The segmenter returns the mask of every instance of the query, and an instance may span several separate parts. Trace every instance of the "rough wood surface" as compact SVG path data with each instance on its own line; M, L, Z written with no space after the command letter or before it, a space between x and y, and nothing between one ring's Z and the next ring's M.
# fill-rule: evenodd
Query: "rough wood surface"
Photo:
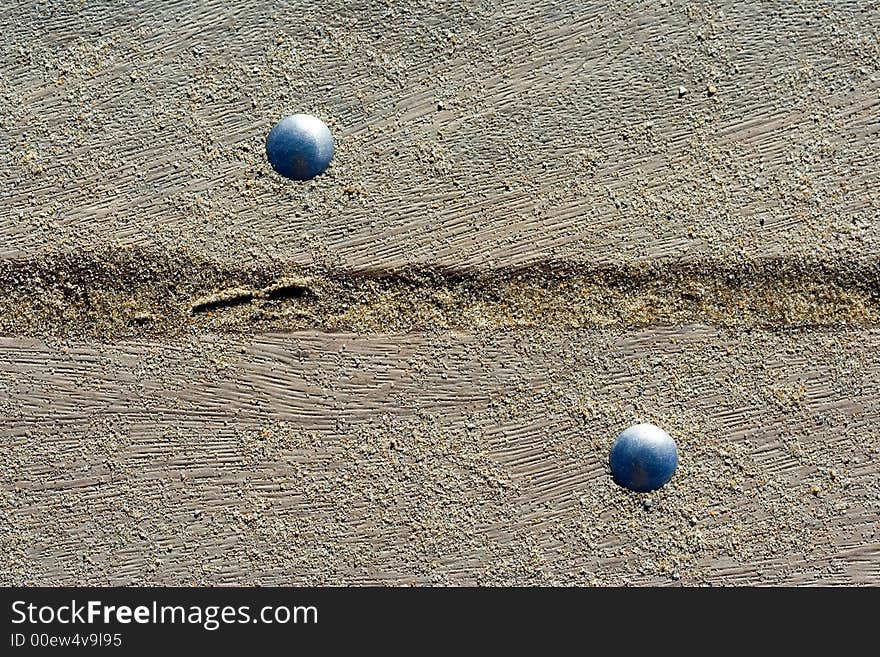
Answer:
M0 583L135 583L880 584L878 451L880 414L880 3L855 0L739 2L342 0L0 2L0 333ZM616 432L637 418L659 423L679 441L682 467L667 488L648 497L616 489L605 468ZM304 185L279 179L264 160L264 137L276 120L297 111L326 119L336 138L337 154L328 173Z
M28 339L4 339L0 345L3 403L3 511L0 537L6 581L52 583L491 583L877 583L880 570L877 416L880 411L880 334L876 331L792 336L761 332L729 333L695 326L634 332L573 332L564 339L531 333L373 337L313 333L197 340L191 342L54 345ZM607 453L616 432L638 417L657 420L678 438L681 468L667 488L646 498L615 487L607 473Z
M878 252L877 212L880 207L880 4L858 0L787 2L432 2L270 2L262 0L157 3L138 0L122 5L112 2L5 3L0 47L3 141L9 156L1 183L0 254L12 257L96 243L184 246L215 259L242 261L269 259L357 267L421 262L509 266L548 258L611 262L663 257L722 256L728 258L827 253L859 257ZM315 113L330 123L339 141L330 173L309 185L293 185L273 175L264 157L264 137L277 119L296 111Z

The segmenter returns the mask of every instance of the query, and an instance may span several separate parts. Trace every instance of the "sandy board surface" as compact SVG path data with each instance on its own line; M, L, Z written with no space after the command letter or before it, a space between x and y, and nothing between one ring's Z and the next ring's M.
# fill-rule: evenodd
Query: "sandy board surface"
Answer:
M128 3L96 2L4 3L0 51L3 139L10 158L0 182L0 254L15 258L75 246L114 243L182 247L226 261L281 260L358 267L421 262L505 266L551 258L596 262L710 255L732 258L819 253L864 257L878 252L876 218L880 202L880 38L880 5L858 0L753 3L623 2L418 2L273 2L262 0L157 3L141 0ZM309 185L292 185L272 175L262 148L273 122L292 112L315 113L332 125L338 152L329 174Z
M1 583L323 584L328 583L637 584L880 583L878 458L880 409L880 5L855 0L788 2L341 2L0 2L0 148L0 553ZM607 452L616 433L636 418L660 423L679 440L682 467L669 486L648 497L616 489L607 473ZM278 179L264 162L263 139L275 121L292 112L314 112L329 123L337 140L337 156L326 175L301 186Z
M30 339L3 339L0 351L4 403L2 552L8 557L2 579L13 582L68 583L484 583L544 584L557 583L877 583L880 559L877 417L880 410L880 335L875 331L789 336L756 332L732 335L702 326L634 332L574 332L562 339L534 334L375 337L311 334L202 339L193 342L53 345ZM633 495L615 487L607 473L607 453L615 432L637 417L657 420L679 439L681 468L669 486L652 495Z

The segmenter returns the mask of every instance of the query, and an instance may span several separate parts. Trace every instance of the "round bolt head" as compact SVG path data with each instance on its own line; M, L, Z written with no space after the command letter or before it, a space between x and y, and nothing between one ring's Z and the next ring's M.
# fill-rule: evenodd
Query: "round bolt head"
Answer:
M325 171L329 165L334 153L334 141L329 129L325 123L316 117L304 114L296 114L287 117L278 122L269 133L266 140L266 151L268 160L275 171L281 175L290 179L303 181L311 179Z
M674 440L662 429L652 424L643 423L631 426L620 434L612 447L609 461L614 482L628 489L639 492L646 492L658 489L670 480L678 466L678 452Z

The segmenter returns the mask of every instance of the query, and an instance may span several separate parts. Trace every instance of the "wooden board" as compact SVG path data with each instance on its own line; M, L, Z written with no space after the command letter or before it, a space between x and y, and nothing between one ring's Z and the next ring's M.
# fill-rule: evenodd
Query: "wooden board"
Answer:
M729 258L808 254L875 256L878 251L880 124L880 6L858 0L756 3L616 2L270 2L263 0L154 3L138 0L121 7L109 2L4 3L2 139L10 157L0 180L0 254L10 257L106 243L183 246L222 261L280 260L351 267L384 267L413 262L484 266L521 264L549 258L607 262L710 255ZM337 154L329 174L308 185L293 184L274 175L265 160L264 137L277 119L302 110L328 120L337 138Z
M876 424L880 410L880 332L788 336L757 332L736 335L694 325L678 329L573 332L561 341L530 333L390 337L306 334L201 339L176 343L52 344L25 338L2 340L2 549L7 583L385 583L644 584L876 583L880 574ZM661 423L678 439L681 467L668 487L650 496L630 494L612 484L605 462L615 433L639 417Z

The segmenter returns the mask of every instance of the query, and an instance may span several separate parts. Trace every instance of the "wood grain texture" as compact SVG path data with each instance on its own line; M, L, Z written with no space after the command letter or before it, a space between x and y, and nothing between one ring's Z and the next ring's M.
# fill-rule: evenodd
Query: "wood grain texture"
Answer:
M289 2L262 0L0 2L0 273L0 582L7 584L664 584L879 584L880 576L878 441L880 370L876 275L880 243L880 4L851 0L739 2L340 0ZM369 270L393 277L403 266L471 272L482 280L506 270L505 295L488 284L479 293L430 279L411 299L392 284L385 307L367 294L366 322L293 321L297 303L268 299L281 274L342 272L361 283ZM614 487L605 465L616 432L636 419L658 422L680 443L681 467L669 486L649 497ZM264 161L264 137L277 119L294 112L314 113L328 122L338 142L328 173L304 185L281 180ZM543 295L548 262L577 273L672 265L701 274L615 301L597 281L599 303L572 294ZM728 272L772 270L800 272L786 288L770 273L756 286L729 283ZM815 282L803 263L838 263L869 275ZM242 287L252 300L218 314L191 312ZM473 302L494 304L498 321L461 320ZM329 326L372 334L274 331ZM440 321L432 314L444 299L459 300ZM345 310L350 289L324 296ZM505 322L512 309L530 321Z
M880 5L854 0L744 3L636 2L268 2L264 0L154 3L140 0L131 3L97 2L4 3L0 48L3 144L9 158L0 178L0 255L15 257L91 243L187 246L202 255L240 262L271 258L308 264L327 261L342 267L384 267L416 262L504 266L548 259L618 262L659 257L753 257L822 253L858 257L878 251L880 124ZM330 123L339 144L331 172L309 185L292 184L275 176L265 162L263 140L275 120L293 111L314 112Z
M880 332L731 333L695 326L677 329L572 332L562 340L530 333L417 335L400 337L306 334L214 339L178 343L50 344L24 338L0 342L2 381L2 547L5 583L517 583L790 583L878 583L880 559L877 419L880 415ZM615 433L637 417L659 422L677 438L682 456L679 472L646 510L644 495L631 495L612 484L605 461Z

